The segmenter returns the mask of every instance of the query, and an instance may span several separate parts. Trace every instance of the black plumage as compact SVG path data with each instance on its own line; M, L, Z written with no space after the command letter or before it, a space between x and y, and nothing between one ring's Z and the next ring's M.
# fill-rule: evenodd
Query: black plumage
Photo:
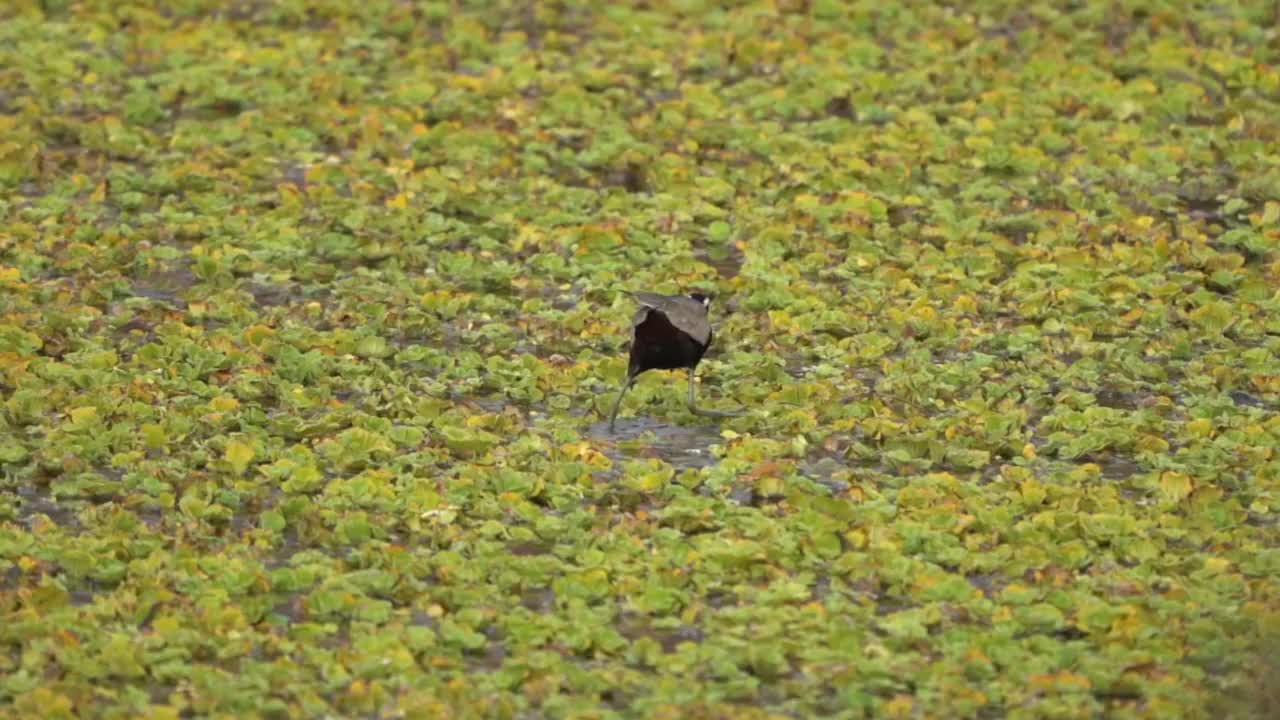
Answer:
M702 293L695 292L688 295L663 295L641 292L633 292L629 293L641 306L632 323L633 336L630 350L627 377L610 413L610 431L612 432L622 399L638 375L648 370L659 369L665 370L687 368L689 372L688 407L696 415L719 417L731 416L735 413L706 410L697 407L694 398L694 371L714 338L708 315L710 298Z

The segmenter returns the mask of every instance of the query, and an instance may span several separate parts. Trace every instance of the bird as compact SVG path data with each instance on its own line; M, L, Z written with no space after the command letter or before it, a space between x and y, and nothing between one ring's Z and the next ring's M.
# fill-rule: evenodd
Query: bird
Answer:
M711 296L699 291L691 292L687 295L664 295L652 293L625 291L641 306L633 319L627 376L610 413L609 430L613 433L617 414L623 398L638 376L647 370L660 369L666 370L687 368L689 380L687 405L692 414L709 417L731 417L739 414L735 412L699 409L695 402L694 375L696 367L712 342L713 331L708 318Z

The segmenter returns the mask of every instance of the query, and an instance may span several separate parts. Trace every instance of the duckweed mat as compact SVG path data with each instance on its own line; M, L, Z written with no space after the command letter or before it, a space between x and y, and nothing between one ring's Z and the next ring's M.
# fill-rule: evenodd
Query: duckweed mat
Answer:
M1277 718L1280 709L1280 36L1276 3L1136 0L1060 2L533 2L9 0L0 9L0 712L12 718ZM688 413L681 374L648 372L627 397L614 436L602 416L624 376L631 290L677 291L710 290L717 341L699 369L701 403L747 414L717 423Z

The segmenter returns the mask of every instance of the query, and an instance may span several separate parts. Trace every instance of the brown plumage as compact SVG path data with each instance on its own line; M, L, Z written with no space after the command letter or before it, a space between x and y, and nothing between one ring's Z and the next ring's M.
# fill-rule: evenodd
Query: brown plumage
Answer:
M698 292L687 296L678 295L670 296L644 292L631 292L629 293L642 307L638 310L633 323L633 328L643 323L654 309L664 315L675 328L687 334L695 341L704 346L709 346L712 336L712 331L708 316L710 298Z
M694 399L694 371L714 338L708 315L710 297L697 292L686 295L662 295L644 292L628 292L641 306L632 323L632 339L626 380L615 402L610 415L610 432L614 429L616 418L622 399L639 374L652 369L672 369L687 368L689 372L688 407L693 414L716 417L730 416L734 413L697 409Z

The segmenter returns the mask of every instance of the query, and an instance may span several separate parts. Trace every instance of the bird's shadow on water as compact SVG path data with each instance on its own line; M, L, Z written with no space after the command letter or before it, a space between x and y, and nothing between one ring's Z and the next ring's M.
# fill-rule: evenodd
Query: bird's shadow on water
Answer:
M593 423L588 430L591 438L603 443L602 451L616 462L638 459L657 458L671 465L678 472L688 469L698 469L714 465L718 460L711 451L711 446L722 441L720 425L714 422L692 420L682 423L639 416L630 418L619 418L614 432L610 434L608 422Z

